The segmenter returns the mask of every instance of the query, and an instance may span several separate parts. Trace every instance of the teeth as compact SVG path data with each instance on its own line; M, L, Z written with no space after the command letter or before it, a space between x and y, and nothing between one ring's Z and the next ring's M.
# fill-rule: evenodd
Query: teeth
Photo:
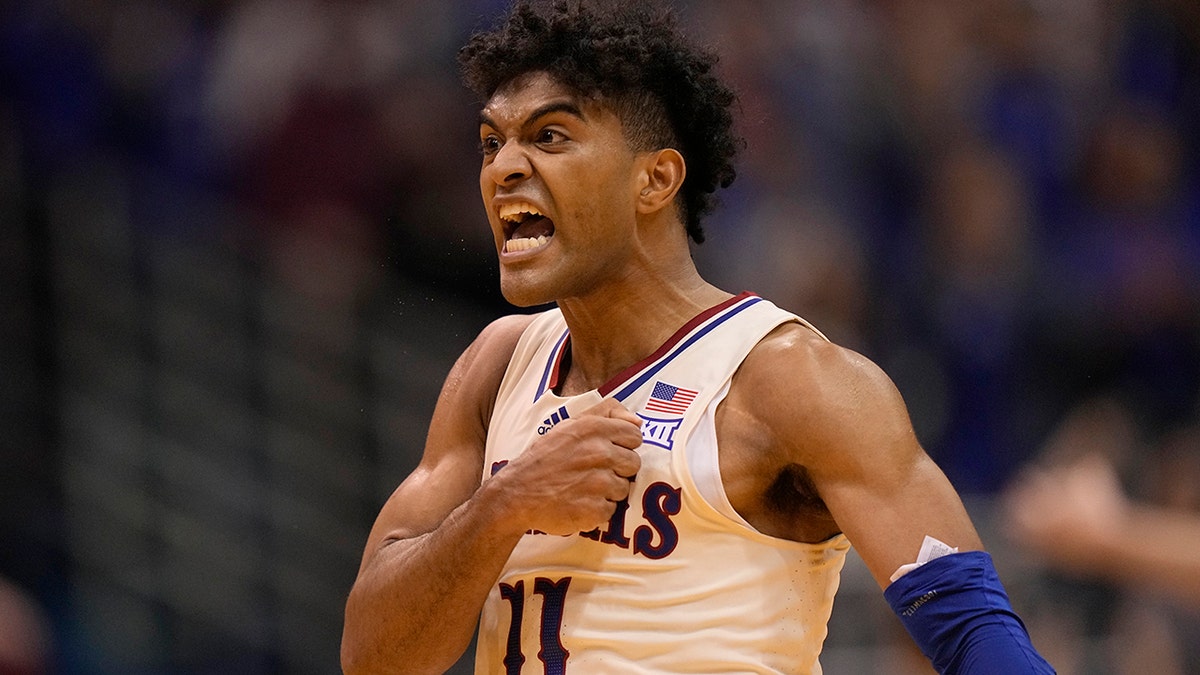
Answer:
M550 237L544 235L540 235L535 238L524 238L512 239L505 242L504 252L509 253L529 250L543 246L550 241Z
M499 209L499 217L503 220L517 223L521 222L531 215L543 215L536 207L531 204L523 202L501 205Z

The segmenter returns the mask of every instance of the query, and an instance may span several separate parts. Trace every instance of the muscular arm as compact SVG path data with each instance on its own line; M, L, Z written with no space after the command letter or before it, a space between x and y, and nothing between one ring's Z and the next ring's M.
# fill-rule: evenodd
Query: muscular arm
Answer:
M453 367L436 405L422 461L386 502L369 536L358 576L347 601L341 655L345 673L442 673L458 660L471 639L481 607L517 542L529 528L560 535L586 531L608 521L617 503L628 496L630 480L640 466L640 458L632 449L641 443L640 420L611 399L557 425L509 463L504 470L480 484L488 424L501 379L527 318L510 316L488 327Z
M776 330L755 349L739 371L728 404L748 410L769 433L770 463L775 466L802 465L839 528L850 539L881 588L888 586L890 576L900 566L914 561L926 534L964 551L982 549L981 542L955 490L918 443L901 396L887 376L865 357L827 342L800 326L788 325Z
M471 639L480 606L522 530L504 526L503 494L479 488L488 415L506 365L526 320L511 317L489 326L458 360L446 380L432 418L423 459L385 503L369 535L359 573L346 604L341 663L345 672L442 672L457 660Z
M1031 646L1027 633L1014 611L956 491L918 444L901 397L888 377L866 358L828 343L799 327L785 326L769 336L743 365L738 392L755 392L756 413L773 441L767 446L776 466L802 466L833 519L853 544L906 628L940 673L981 675L1054 672ZM926 535L943 541L961 552L936 559L892 582L889 577L902 565L914 562ZM737 396L744 407L744 393Z

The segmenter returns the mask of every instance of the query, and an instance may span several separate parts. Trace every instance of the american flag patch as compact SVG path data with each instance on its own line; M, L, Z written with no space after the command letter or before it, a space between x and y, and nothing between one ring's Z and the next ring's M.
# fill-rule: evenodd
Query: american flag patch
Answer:
M697 395L697 391L682 388L658 381L655 385L644 410L677 415L682 415Z

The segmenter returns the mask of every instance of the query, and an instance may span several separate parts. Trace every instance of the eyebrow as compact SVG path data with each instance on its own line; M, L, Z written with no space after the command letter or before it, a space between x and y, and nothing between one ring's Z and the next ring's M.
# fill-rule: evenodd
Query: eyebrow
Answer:
M556 113L565 113L580 119L586 119L580 107L571 101L552 101L536 109L528 115L521 125L521 129L526 129L536 123L541 118ZM485 113L481 111L479 115L479 123L494 128L498 128L497 124Z

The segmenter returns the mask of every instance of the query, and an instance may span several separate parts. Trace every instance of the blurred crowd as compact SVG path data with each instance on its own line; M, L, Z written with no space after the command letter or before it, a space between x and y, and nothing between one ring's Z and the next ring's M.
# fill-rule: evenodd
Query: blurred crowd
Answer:
M1058 653L1060 672L1141 672L1110 654L1114 635L1154 647L1160 673L1200 672L1200 599L1162 587L1130 597L1131 574L1111 574L1064 554L1074 527L1039 527L1039 515L1061 512L1090 495L1110 495L1090 512L1110 521L1128 502L1200 518L1200 15L1195 0L679 0L681 19L722 55L720 68L739 93L738 124L746 141L737 176L694 253L703 274L729 291L754 290L811 320L831 337L882 364L905 394L920 440L962 493L999 505L987 526L1008 537L1045 590L1033 619L1049 634L1079 637ZM63 501L36 496L59 489L54 380L65 367L56 356L51 222L72 221L103 236L105 214L119 213L136 257L165 241L209 245L264 280L300 294L313 314L354 317L395 289L434 289L484 317L510 310L496 292L494 252L477 194L476 102L459 86L454 61L456 46L506 7L504 0L180 0L31 0L0 5L0 211L4 232L6 335L11 376L3 413L12 430L4 461L30 478L0 498L4 537L0 574L30 590L47 568L68 583L72 554L53 545L21 555L30 510L59 509ZM26 660L70 639L43 617L24 623L47 637L21 639ZM31 665L0 663L0 672L39 672ZM44 513L31 521L53 531L60 519Z

